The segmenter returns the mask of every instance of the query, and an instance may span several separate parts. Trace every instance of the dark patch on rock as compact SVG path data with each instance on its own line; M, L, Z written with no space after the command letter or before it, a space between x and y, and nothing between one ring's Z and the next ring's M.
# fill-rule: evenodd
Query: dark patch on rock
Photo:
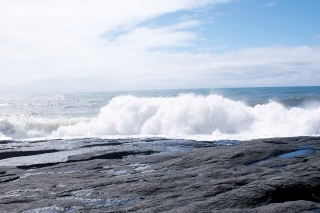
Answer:
M20 178L21 171L17 169L14 167L0 167L0 184L1 184L16 180Z
M59 152L59 150L37 150L33 151L16 151L4 152L0 152L0 160L8 158L18 157L27 156L43 154L57 152Z
M122 145L123 143L118 142L115 142L111 143L105 143L101 144L97 143L98 144L92 144L83 146L81 147L86 147L86 148L90 147L101 146L111 146Z
M60 163L46 163L42 164L35 164L27 165L17 166L17 168L25 170L33 169L44 168L42 167L47 167L59 164Z
M147 151L129 151L115 152L98 154L94 153L94 155L86 154L71 156L68 158L68 162L85 161L87 161L97 159L123 159L124 157L138 155L150 155L158 152L155 151L149 150Z
M1 139L0 144L6 144L14 142L15 141L9 140L2 140Z

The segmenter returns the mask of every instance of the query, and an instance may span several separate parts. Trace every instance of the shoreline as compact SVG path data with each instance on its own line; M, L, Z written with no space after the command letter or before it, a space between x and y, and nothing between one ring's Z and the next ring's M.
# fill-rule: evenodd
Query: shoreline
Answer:
M205 142L194 143L181 140L174 146L165 140L159 142L152 140L140 141L136 144L123 141L112 140L96 143L90 141L83 144L89 147L96 147L99 151L83 153L69 156L66 162L47 163L13 167L0 167L0 212L26 212L30 213L39 211L48 212L192 212L299 212L303 211L320 212L320 137L300 137L257 139L249 141L241 141L228 146ZM37 153L29 152L30 156Z

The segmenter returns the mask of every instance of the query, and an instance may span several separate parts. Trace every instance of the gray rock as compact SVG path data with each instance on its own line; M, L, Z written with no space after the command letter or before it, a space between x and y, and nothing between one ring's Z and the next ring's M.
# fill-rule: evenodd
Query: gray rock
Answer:
M294 138L285 138L263 139L234 143L228 146L207 145L199 146L200 142L190 142L182 144L194 148L176 152L159 152L159 146L153 149L134 146L129 146L125 148L113 148L109 150L70 156L66 162L59 162L36 165L29 165L14 167L0 167L0 212L7 212L164 212L320 212L320 137L296 137Z

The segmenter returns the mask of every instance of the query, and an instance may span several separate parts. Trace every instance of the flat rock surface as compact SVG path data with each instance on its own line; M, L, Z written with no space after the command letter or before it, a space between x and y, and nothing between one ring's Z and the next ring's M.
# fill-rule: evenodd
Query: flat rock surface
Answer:
M4 146L0 153L1 162L0 171L0 212L24 212L28 213L45 212L177 212L320 212L320 137L297 137L291 138L262 139L239 142L214 142L178 141L174 147L175 142L159 139L151 139L138 142L126 143L120 140L113 140L92 142L82 145L89 151L78 153L68 148L54 149L49 147L38 152L16 145L12 147L4 147L12 142L2 142ZM58 152L71 153L65 158L39 161L33 164L28 161L29 157L45 156L57 156Z

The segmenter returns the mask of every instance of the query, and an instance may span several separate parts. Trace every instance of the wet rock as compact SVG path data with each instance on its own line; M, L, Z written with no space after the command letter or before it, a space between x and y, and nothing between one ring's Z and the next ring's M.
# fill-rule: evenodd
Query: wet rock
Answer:
M151 145L147 149L137 146L131 146L125 149L118 147L119 141L113 141L117 145L107 150L70 156L66 162L61 162L13 167L0 167L0 212L25 212L29 213L38 212L320 212L320 137L296 137L294 138L284 138L264 139L240 142L226 146L214 145L205 142L203 146L193 142L178 142L189 147L182 152L159 152L158 146L153 150ZM156 142L145 139L146 143L151 144ZM170 143L167 139L162 143Z

